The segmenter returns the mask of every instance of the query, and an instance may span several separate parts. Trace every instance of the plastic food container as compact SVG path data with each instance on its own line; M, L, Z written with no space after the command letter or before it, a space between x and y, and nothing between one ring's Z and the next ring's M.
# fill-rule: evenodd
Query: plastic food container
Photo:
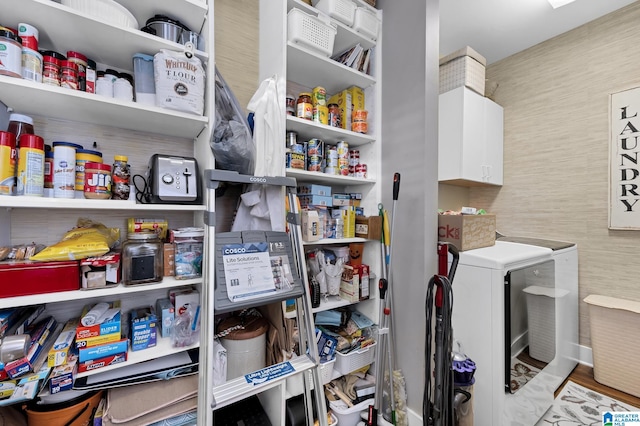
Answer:
M288 24L288 40L320 53L325 56L330 56L333 52L335 37L337 31L335 26L326 23L314 16L307 14L299 9L294 8L289 11L287 20Z
M339 21L349 26L353 25L355 15L356 7L355 3L350 0L317 0L314 5L314 7L330 16L330 17Z
M61 0L61 4L77 10L100 20L122 28L129 28L138 29L138 22L128 9L113 0L94 0L90 1L82 0Z
M140 53L133 54L135 97L136 102L149 105L155 105L155 91L154 68L153 56Z

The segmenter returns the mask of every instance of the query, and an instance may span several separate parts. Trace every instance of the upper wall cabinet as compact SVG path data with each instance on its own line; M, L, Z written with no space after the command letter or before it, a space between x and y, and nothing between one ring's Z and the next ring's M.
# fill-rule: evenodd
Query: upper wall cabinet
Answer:
M439 96L439 134L438 179L441 183L463 186L496 185L503 185L503 107L465 87L460 87L444 93Z

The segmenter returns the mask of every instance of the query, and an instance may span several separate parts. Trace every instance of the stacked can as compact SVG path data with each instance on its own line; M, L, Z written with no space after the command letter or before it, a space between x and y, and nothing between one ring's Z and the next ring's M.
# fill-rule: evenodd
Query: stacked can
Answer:
M360 154L359 150L349 150L349 175L351 176L355 176L356 172L356 167L359 163L360 159Z
M324 172L327 174L335 175L339 174L338 161L338 151L336 146L330 146L325 149L325 167Z
M329 123L328 118L328 109L326 101L326 92L325 88L318 86L313 89L312 94L312 103L313 107L312 112L312 118L314 122L326 125Z
M351 130L355 132L366 134L368 131L368 125L367 120L368 112L365 110L354 110L352 114L352 121Z
M323 155L323 150L324 144L322 140L318 139L310 139L307 143L307 170L310 171L322 172L323 167L322 163Z
M349 147L347 141L341 141L337 143L338 165L339 175L348 176L349 174Z

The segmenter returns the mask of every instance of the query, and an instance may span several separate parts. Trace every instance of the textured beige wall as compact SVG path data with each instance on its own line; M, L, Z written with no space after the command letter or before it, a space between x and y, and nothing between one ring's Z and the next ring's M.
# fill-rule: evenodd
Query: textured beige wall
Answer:
M216 66L231 89L246 113L246 107L258 86L259 47L258 43L259 13L259 0L215 0L215 56Z
M588 307L582 300L589 294L600 294L640 301L640 231L612 231L608 229L608 196L609 94L640 85L640 1L618 11L491 65L487 70L487 80L500 84L493 99L504 108L504 185L500 188L470 188L469 203L497 214L497 227L503 234L537 237L576 242L579 250L580 314L580 344L591 347Z

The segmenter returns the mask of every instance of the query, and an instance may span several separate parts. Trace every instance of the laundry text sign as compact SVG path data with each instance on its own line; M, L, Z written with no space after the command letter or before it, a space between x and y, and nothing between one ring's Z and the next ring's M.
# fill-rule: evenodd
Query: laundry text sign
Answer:
M638 161L638 155L640 151L640 87L628 90L610 95L610 137L609 172L609 194L610 198L609 215L609 229L640 229L640 165Z

